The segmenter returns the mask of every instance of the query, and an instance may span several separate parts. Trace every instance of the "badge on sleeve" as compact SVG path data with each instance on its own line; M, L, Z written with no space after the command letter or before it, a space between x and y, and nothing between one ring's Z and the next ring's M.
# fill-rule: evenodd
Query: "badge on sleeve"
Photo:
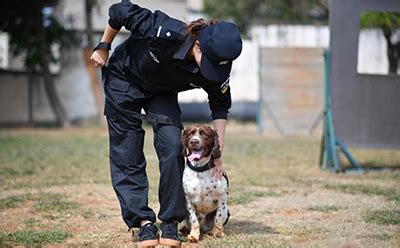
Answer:
M230 76L229 78L228 76L227 80L226 80L222 83L220 87L221 93L225 94L227 91L229 87Z

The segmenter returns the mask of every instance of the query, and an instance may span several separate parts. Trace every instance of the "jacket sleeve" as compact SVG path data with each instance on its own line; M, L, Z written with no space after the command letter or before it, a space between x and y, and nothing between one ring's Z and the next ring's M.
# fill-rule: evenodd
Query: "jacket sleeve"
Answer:
M212 84L202 88L208 93L209 106L211 111L211 115L213 120L218 119L227 119L227 116L231 107L232 102L231 98L230 87L228 86L227 90L223 93L219 85L217 84Z
M122 26L123 26L133 34L134 34L141 38L149 38L152 34L152 29L154 20L154 16L152 12L145 8L140 7L139 5L133 4L129 1L122 1L122 2L114 4L109 8L109 19L108 23L113 29L120 30Z

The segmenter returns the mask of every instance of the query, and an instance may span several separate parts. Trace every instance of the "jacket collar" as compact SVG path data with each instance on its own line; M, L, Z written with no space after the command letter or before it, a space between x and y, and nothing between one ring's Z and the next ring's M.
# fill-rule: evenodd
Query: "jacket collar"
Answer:
M183 60L185 59L187 54L192 47L197 38L196 36L192 36L188 34L186 34L182 43L176 51L173 56L174 59L178 59Z

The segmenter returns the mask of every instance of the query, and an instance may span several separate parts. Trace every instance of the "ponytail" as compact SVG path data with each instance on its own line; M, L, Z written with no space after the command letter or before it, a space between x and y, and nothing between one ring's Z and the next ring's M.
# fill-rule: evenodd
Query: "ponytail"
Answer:
M213 18L208 21L208 24L204 18L200 18L198 19L193 21L189 23L187 28L189 35L194 36L198 35L202 29L209 25L213 25L213 24L217 23L217 20Z

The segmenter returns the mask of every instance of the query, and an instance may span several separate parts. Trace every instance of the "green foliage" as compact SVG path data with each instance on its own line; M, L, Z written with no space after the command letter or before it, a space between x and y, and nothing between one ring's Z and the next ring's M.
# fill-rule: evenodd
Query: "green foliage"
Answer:
M400 12L362 12L360 20L360 24L361 28L377 28L381 29L386 40L387 44L387 56L389 64L389 73L396 74L398 70L400 59L400 41L393 41L392 37L396 30L400 28Z
M43 60L41 52L41 47L43 40L40 35L43 28L45 33L46 51L51 62L56 62L57 58L51 48L54 45L62 46L76 43L76 37L62 26L54 16L47 14L43 14L45 8L55 6L58 2L58 0L41 1L34 1L15 0L11 1L0 1L0 9L2 9L2 15L0 15L0 30L9 34L10 40L10 50L16 56L21 55L25 55L25 66L31 70L40 71L43 66Z
M361 15L360 22L361 28L377 28L394 30L398 28L400 28L400 13L398 12L362 12Z
M245 31L253 21L258 21L270 23L274 23L278 22L283 23L313 23L317 21L321 21L326 22L328 18L328 4L326 0L307 0L303 1L287 0L216 0L204 0L205 11L209 16L224 20L230 20L236 23L241 31Z
M36 245L42 245L49 244L60 243L66 239L72 237L72 235L70 232L60 231L15 231L17 232L5 233L0 232L0 245L10 246L11 245L20 244L29 246Z

